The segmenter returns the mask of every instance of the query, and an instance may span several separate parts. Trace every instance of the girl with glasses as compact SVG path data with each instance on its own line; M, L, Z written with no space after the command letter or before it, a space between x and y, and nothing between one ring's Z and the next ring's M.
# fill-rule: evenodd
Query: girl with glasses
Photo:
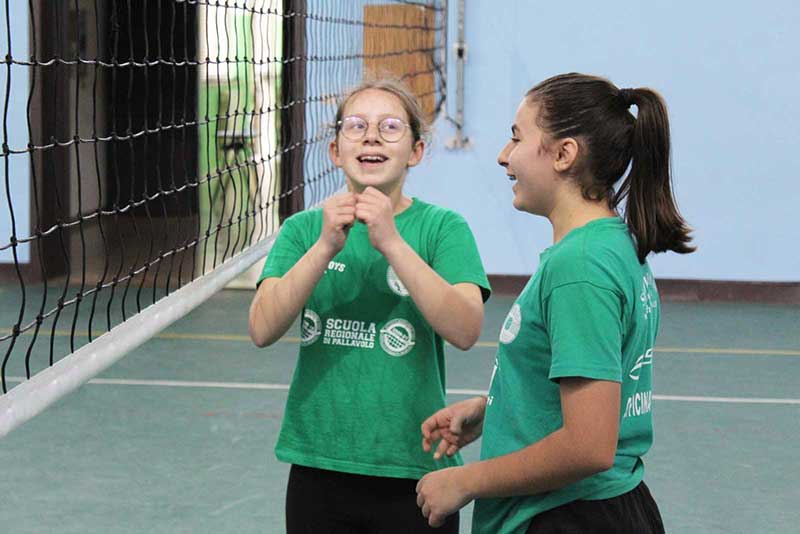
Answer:
M403 188L408 169L419 163L425 151L426 120L415 98L398 82L379 81L361 84L344 98L336 113L335 136L328 149L333 163L344 171L348 191L331 197L320 209L303 211L287 219L268 257L250 312L249 331L255 344L263 347L278 341L297 317L301 317L301 347L276 448L277 458L292 464L287 491L286 513L287 533L413 533L433 531L416 507L415 483L429 471L462 463L457 456L435 459L421 451L417 437L422 420L445 405L444 340L464 351L474 344L480 332L489 287L470 228L455 212L404 195ZM437 532L458 533L458 515L452 515Z
M482 434L481 462L430 473L418 485L418 503L431 525L437 525L474 498L473 534L625 533L652 534L665 532L658 509L644 481L643 457L652 444L652 384L654 347L659 320L659 296L646 257L652 252L691 253L689 229L678 211L671 191L669 126L665 104L657 93L647 88L619 89L606 79L574 73L549 78L532 88L519 105L508 142L497 157L512 183L514 208L547 218L553 227L553 245L541 253L539 267L512 307L501 330L496 361L488 396L465 400L437 412L423 423L423 448L445 458ZM624 217L618 210L624 198Z

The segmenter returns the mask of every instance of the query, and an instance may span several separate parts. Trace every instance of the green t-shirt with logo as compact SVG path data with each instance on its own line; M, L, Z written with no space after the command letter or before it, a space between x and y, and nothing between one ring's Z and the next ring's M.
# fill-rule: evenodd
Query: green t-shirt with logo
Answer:
M350 231L344 248L334 257L302 311L300 354L290 389L276 453L281 461L329 470L377 476L418 479L433 470L462 463L458 456L435 461L421 449L420 423L445 405L444 342L422 315L384 256L370 245L367 226L357 221ZM489 286L472 233L464 219L452 211L414 199L410 206L394 218L399 233L408 245L448 283L476 283L488 299ZM300 212L286 220L265 264L261 279L283 276L319 238L322 225L321 209Z
M539 267L512 307L501 329L498 352L488 397L480 458L487 459L511 453L539 441L562 426L562 415L558 380L563 377L581 377L622 383L619 439L614 465L608 470L557 490L532 496L476 500L473 517L473 534L504 534L525 532L532 518L541 512L578 499L596 500L618 496L636 487L643 478L642 457L652 445L652 357L659 321L659 299L650 267L638 262L634 242L625 223L617 217L595 220L573 231L541 254Z

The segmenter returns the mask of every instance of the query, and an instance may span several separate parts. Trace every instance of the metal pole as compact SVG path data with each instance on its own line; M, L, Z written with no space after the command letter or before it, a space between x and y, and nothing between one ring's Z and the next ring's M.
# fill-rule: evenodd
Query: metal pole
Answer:
M469 138L465 136L463 131L464 121L464 69L466 61L467 49L465 38L465 0L458 0L457 42L454 45L454 50L456 57L457 80L456 95L456 111L455 118L452 120L456 129L456 135L447 143L447 147L451 149L461 149L469 147Z

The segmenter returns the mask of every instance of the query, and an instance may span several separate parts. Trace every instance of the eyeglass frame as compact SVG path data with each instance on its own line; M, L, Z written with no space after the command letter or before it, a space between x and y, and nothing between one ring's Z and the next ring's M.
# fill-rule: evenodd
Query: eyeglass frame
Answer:
M363 140L368 132L370 127L374 124L376 125L379 137L385 142L390 143L396 143L401 141L405 134L406 129L410 130L412 129L412 125L396 117L386 117L377 122L377 124L371 122L357 115L351 115L342 118L342 119L336 122L337 133L341 133L347 139L351 141L359 141ZM395 140L389 140L385 138L381 130L380 125L387 120L391 120L396 121L403 125L405 128L399 137ZM357 119L366 124L366 128L363 131L362 135L355 139L347 136L344 132L343 125L348 119Z

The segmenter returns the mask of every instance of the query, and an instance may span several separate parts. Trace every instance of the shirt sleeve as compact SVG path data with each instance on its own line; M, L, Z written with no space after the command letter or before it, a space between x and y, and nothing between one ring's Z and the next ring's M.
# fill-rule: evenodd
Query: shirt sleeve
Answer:
M300 223L296 217L291 217L284 221L276 240L268 254L262 273L258 281L259 285L265 278L278 277L283 277L307 251L309 247L304 241L300 228Z
M564 377L579 377L622 382L622 322L623 304L622 297L615 291L585 281L570 283L553 289L544 304L544 309L552 356L549 378L555 380Z
M453 212L442 225L438 237L431 267L450 284L463 283L472 283L480 287L484 303L488 300L491 290L478 250L474 237L466 221L459 215Z

